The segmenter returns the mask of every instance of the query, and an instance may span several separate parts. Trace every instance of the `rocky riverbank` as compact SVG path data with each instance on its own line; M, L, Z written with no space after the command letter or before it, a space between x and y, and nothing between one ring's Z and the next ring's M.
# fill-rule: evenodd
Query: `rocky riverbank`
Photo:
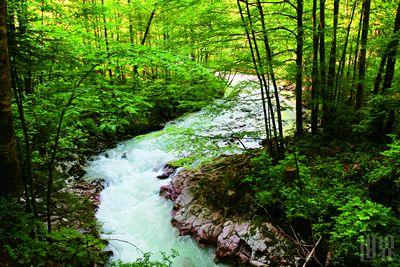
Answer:
M62 191L71 193L82 197L89 200L92 206L95 212L100 204L100 192L104 189L105 185L105 181L101 178L91 181L83 179L83 178L86 173L84 169L84 166L90 158L82 156L80 159L73 160L60 162L57 167L57 170L65 179L66 184Z
M224 156L213 163L207 164L197 170L182 171L172 177L171 183L160 188L160 196L173 201L173 206L171 223L179 230L180 235L192 235L200 246L206 246L212 245L216 247L216 260L230 262L235 265L264 266L291 266L295 265L296 260L292 245L270 222L257 220L251 212L239 213L231 212L231 206L237 206L241 202L246 206L246 196L240 196L237 192L230 190L227 182L240 178L248 171L247 167L251 156L245 155ZM209 187L212 183L216 187Z

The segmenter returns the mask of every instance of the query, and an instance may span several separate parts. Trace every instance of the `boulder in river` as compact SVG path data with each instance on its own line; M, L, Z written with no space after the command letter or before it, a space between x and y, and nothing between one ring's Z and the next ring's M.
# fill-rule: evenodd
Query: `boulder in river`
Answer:
M170 177L170 176L174 174L178 167L170 165L171 164L166 164L163 168L163 172L162 174L157 176L158 179L166 179Z

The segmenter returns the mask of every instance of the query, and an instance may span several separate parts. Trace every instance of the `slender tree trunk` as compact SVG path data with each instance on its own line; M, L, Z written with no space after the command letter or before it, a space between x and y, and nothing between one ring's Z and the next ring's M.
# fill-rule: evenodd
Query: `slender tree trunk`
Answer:
M149 34L153 19L155 15L156 10L158 5L158 3L157 1L154 5L154 6L148 21L145 32L141 41L141 45L144 45L148 36L148 34Z
M27 34L28 24L28 11L27 2L26 0L22 0L20 4L20 9L17 17L19 26L19 35L23 38L25 38L26 32ZM29 58L25 58L27 65L27 69L23 76L24 76L24 81L25 93L28 94L32 94L34 90L33 86L32 71L32 63L31 63Z
M132 47L134 44L133 26L133 22L131 14L129 14L129 40ZM131 0L127 0L128 5L131 9ZM131 10L128 11L131 12Z
M274 69L272 62L272 54L266 27L265 22L265 18L262 6L260 0L257 0L257 6L259 11L262 29L263 36L263 40L266 52L268 68L269 73L274 89L274 95L276 104L276 108L278 128L279 135L278 146L279 151L278 152L278 156L282 158L284 155L283 131L282 119L280 102L278 88L276 81ZM272 110L272 103L271 106L271 120L275 123ZM267 92L269 92L269 84L268 86Z
M325 44L325 0L320 0L320 8L319 35L319 39L320 45L319 43L320 59L319 57L320 65L320 89L322 97L322 113L325 114L327 113L326 109L327 109L327 103L326 76L326 65Z
M264 120L264 124L267 138L270 136L269 132L267 116L268 112L267 110L264 92L265 84L264 85L265 79L261 76L263 76L262 69L258 47L257 43L255 38L254 31L250 34L249 28L252 28L252 19L248 17L249 25L248 25L244 16L242 7L241 6L240 1L237 1L238 6L242 21L244 26L252 57L253 62L256 72L259 81L262 99L263 110ZM249 16L250 12L248 10L248 3L246 1L246 9L248 15ZM275 125L274 131L276 134L276 126ZM267 90L267 99L269 96Z
M8 44L10 56L10 66L12 86L12 90L14 93L16 102L18 109L18 113L24 138L25 153L23 158L23 153L19 153L20 162L23 162L20 168L21 172L21 181L23 185L24 194L28 211L32 211L36 219L37 217L37 212L35 198L35 191L33 186L32 167L32 158L31 145L28 127L26 120L22 101L23 97L24 88L22 80L19 77L16 65L15 58L18 57L18 52L16 40L15 23L15 12L10 10L9 21L9 27ZM22 26L21 23L26 23L21 18L19 21L21 30L20 33L21 35L25 34L26 26ZM23 17L23 14L19 15Z
M143 45L145 44L152 24L153 19L155 15L156 10L158 5L158 3L157 1L154 5L153 9L148 20L144 35L143 36L141 41L140 44ZM133 69L134 73L137 74L138 74L138 66L135 65Z
M32 164L32 156L31 143L29 133L28 125L26 121L24 109L22 99L22 93L23 91L22 84L18 76L18 74L15 68L11 68L13 69L13 74L12 74L14 82L13 81L14 86L13 86L15 98L17 104L19 117L24 138L25 157L23 161L22 172L21 178L24 183L25 197L30 210L32 211L35 218L37 218L36 196L35 189L33 185ZM29 192L27 191L29 187ZM30 199L28 198L30 194Z
M355 108L356 110L360 109L362 104L364 91L365 76L366 66L366 49L368 36L370 11L371 0L364 0L363 5L363 18L361 38L361 46L359 60L358 65L359 63L359 70L357 90L356 97L356 101Z
M395 20L393 36L394 36L389 44L388 48L387 63L385 75L383 85L382 91L383 93L388 89L390 88L393 80L394 74L394 70L395 68L397 51L400 37L399 35L400 29L400 1L399 3Z
M319 108L318 97L319 85L318 62L318 55L319 41L319 37L317 29L317 0L313 0L312 16L313 26L313 61L312 72L311 103L311 130L312 134L317 134L318 130L318 113Z
M18 159L16 149L16 144L11 106L11 85L9 60L7 38L6 20L7 16L7 7L6 0L0 0L0 175L0 196L19 196L20 192L20 172Z
M303 43L304 39L303 18L303 0L297 0L297 36L296 59L296 115L296 135L300 137L303 133L303 129L302 110L303 110L302 103L302 90L303 68Z
M323 122L324 126L331 126L334 115L334 91L333 93L336 73L337 37L338 18L339 12L339 0L334 0L333 29L333 33L329 58L329 62L327 80L326 93L325 95L326 99L325 104L326 106L324 110L323 118Z
M363 12L361 12L359 23L358 31L357 35L357 39L355 47L355 55L354 59L353 68L352 83L350 88L349 105L352 105L353 103L354 94L354 90L357 84L357 69L358 61L359 47L361 36L362 25L363 17ZM363 5L362 9L362 11L364 7Z
M70 95L65 106L62 110L59 119L53 144L52 149L48 163L47 168L48 166L48 175L46 197L46 217L48 232L51 233L52 229L51 219L52 209L52 203L51 199L53 191L54 168L54 164L56 159L59 148L59 144L62 130L62 126L65 115L69 107L70 107L76 96L76 92L73 91ZM78 89L83 82L89 75L97 66L101 65L101 63L97 63L92 66L83 76L79 81L74 87L74 91Z
M102 0L103 14L102 13L103 19L103 24L104 36L106 48L107 56L110 57L110 48L108 34L107 24L106 17L106 8L104 2L104 0ZM113 76L111 68L109 68L108 71L110 79L111 81Z
M347 47L349 42L349 39L352 23L354 19L355 11L357 6L357 2L355 2L352 9L351 14L350 21L347 27L346 33L345 42L340 60L338 71L338 75L336 77L335 90L334 101L337 97L337 102L339 103L341 99L342 89L343 88L342 84L344 71L346 60ZM348 54L351 54L351 50L350 48L350 53Z
M400 2L399 2L396 16L394 25L393 36L387 48L387 63L385 75L383 85L382 92L384 95L391 86L393 80L396 61L396 58L399 41L400 35L399 36L400 30ZM393 131L395 122L395 111L392 109L390 109L389 114L384 130L385 133L389 133Z
M378 94L379 92L380 86L383 76L385 67L387 60L387 50L386 48L382 55L382 57L378 71L377 77L376 77L374 85L374 94Z

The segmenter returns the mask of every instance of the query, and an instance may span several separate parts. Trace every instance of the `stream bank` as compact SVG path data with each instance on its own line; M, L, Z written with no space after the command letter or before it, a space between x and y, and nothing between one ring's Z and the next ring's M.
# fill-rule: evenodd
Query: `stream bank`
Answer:
M254 154L240 154L228 156L222 156L211 163L204 164L199 168L181 171L173 175L170 183L161 187L159 195L172 201L173 205L171 224L177 228L180 235L188 235L193 236L198 244L203 247L212 246L216 247L215 255L217 261L227 262L236 266L242 265L257 266L295 266L297 261L292 243L268 220L259 220L252 210L253 200L251 195L240 195L240 191L230 184L235 183L240 186L241 180L250 172L250 160Z
M100 204L96 214L96 218L102 226L102 238L109 240L108 249L114 252L113 260L120 260L124 262L133 262L143 255L134 246L145 252L153 252L154 259L161 259L162 255L158 251L168 252L176 249L180 255L173 261L173 266L211 267L217 265L214 261L215 250L211 248L205 249L198 246L197 242L189 236L180 236L178 231L170 225L171 217L170 211L173 207L172 202L161 199L159 195L160 187L168 185L171 179L157 179L158 176L163 176L164 171L163 167L169 162L183 161L188 164L198 163L225 154L231 154L243 153L244 149L258 148L263 137L262 132L264 128L261 100L257 98L259 91L257 87L250 87L246 85L246 89L238 95L236 99L218 101L213 105L198 112L186 115L168 123L162 130L137 137L120 143L115 147L93 158L85 168L87 181L104 180L106 185L100 194ZM285 129L289 128L294 117L294 113L291 108L286 108L283 114ZM237 76L236 83L253 81L253 76ZM292 105L291 101L286 101L288 107Z

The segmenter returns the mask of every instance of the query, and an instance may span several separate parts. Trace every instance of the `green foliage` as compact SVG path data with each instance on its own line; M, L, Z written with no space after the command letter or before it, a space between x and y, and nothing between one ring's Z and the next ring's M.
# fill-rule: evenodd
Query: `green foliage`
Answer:
M363 110L358 113L361 118L360 122L354 126L353 131L357 134L373 137L373 138L380 137L385 133L385 126L389 119L389 115L391 111L397 110L400 108L397 94L388 94L383 95L379 94L373 96L369 99L368 104Z
M168 267L173 266L173 259L180 255L179 254L176 250L172 250L170 254L164 253L166 252L161 252L162 259L160 260L155 260L151 259L152 255L152 253L144 253L143 257L139 259L132 263L124 263L120 261L114 262L111 263L111 266L116 267Z
M393 138L393 142L389 144L389 149L381 153L385 156L389 158L389 160L391 160L393 164L400 164L400 140L395 138L397 137L394 135L390 136Z
M389 208L373 202L369 200L363 200L358 197L355 197L343 206L339 208L340 213L334 220L334 226L331 235L331 239L330 241L332 248L335 252L335 260L337 264L353 261L360 257L362 252L360 248L362 245L366 245L366 238L369 236L374 236L376 237L389 235L398 237L399 233L398 229L400 221L396 218ZM380 258L378 266L388 261L393 261L390 259Z
M93 266L93 264L104 264L107 260L108 256L103 251L106 245L105 241L88 232L81 232L75 229L62 227L49 234L40 220L34 218L32 214L26 212L21 204L9 199L0 198L0 261L8 264L11 266L47 266L50 264L61 264L64 266Z
M400 235L399 230L399 217L392 211L399 207L398 184L399 143L396 139L383 153L381 147L373 147L371 143L365 144L357 144L358 149L354 151L351 146L346 145L323 148L317 148L325 153L315 157L308 157L298 153L288 154L284 160L274 163L266 151L257 154L251 161L252 168L248 175L242 178L248 189L247 193L255 196L253 207L261 215L265 216L265 210L279 218L282 222L292 224L294 228L299 221L307 222L314 236L322 236L327 238L334 256L335 265L342 266L349 264L355 264L360 261L361 246L367 236L394 236L396 240ZM314 153L313 146L316 141L312 144L305 142L296 148L305 153ZM377 257L374 265L379 266L396 261L390 258L382 259ZM299 173L288 177L286 171L297 168ZM235 190L239 192L244 191L238 184ZM335 156L328 156L331 152Z

